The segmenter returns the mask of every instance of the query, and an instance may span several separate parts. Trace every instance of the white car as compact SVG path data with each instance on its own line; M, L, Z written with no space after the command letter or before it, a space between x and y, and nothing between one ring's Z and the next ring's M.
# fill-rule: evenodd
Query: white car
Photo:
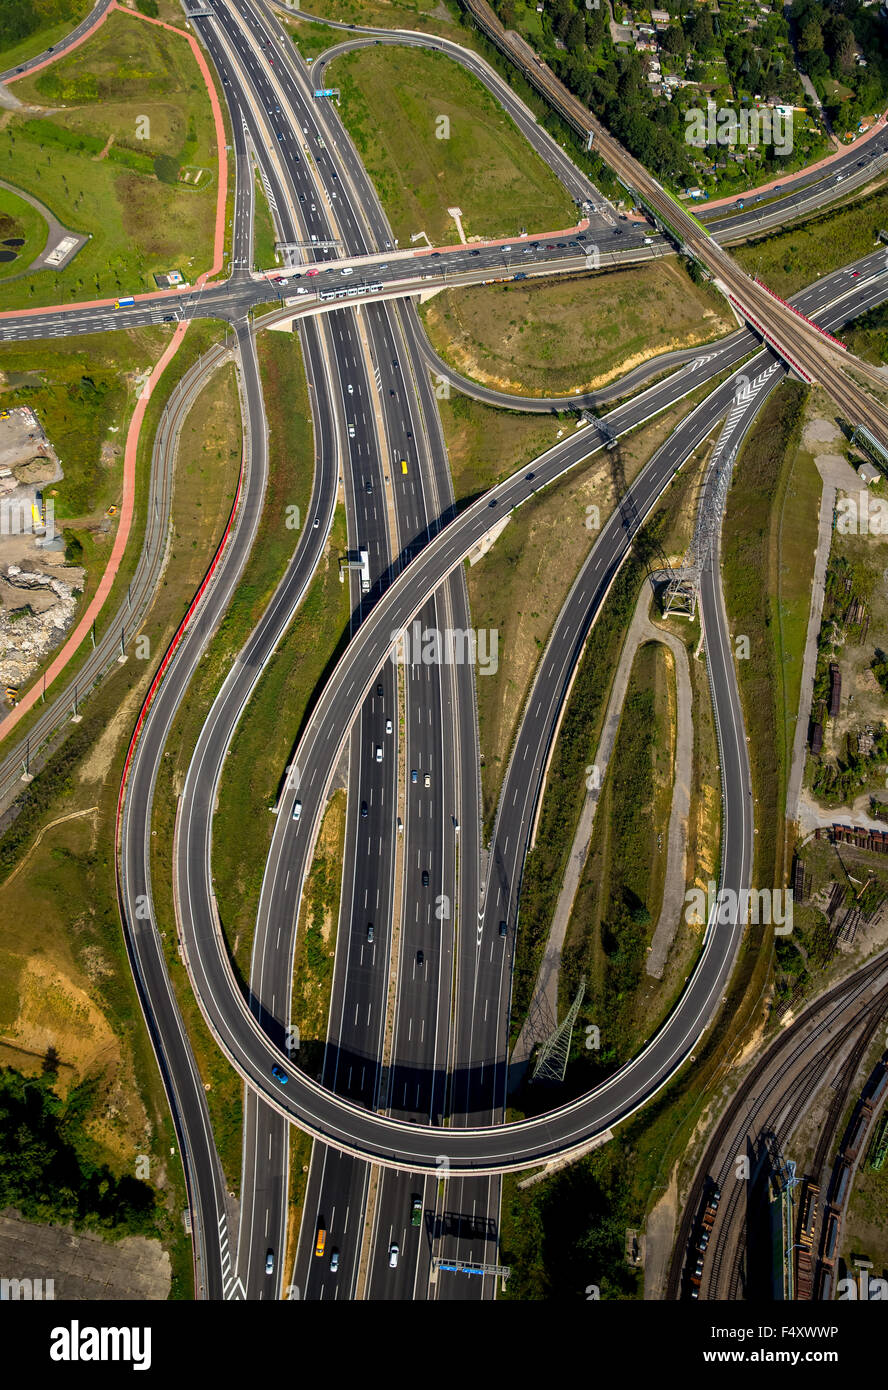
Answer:
M424 786L429 789L431 782L430 775L427 771L424 776Z
M386 733L391 735L393 728L392 721L390 718L386 720Z
M375 759L379 764L383 759L383 749L382 745L376 745L375 755Z
M393 1269L397 1267L399 1255L399 1248L397 1244L392 1244L389 1253L389 1267Z

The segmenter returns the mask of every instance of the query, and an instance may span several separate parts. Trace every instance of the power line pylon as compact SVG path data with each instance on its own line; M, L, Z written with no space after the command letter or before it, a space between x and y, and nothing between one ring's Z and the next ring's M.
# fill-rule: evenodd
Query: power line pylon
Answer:
M532 1076L533 1081L541 1080L552 1081L560 1084L564 1079L574 1025L585 993L585 979L582 979L577 994L567 1015L541 1047Z

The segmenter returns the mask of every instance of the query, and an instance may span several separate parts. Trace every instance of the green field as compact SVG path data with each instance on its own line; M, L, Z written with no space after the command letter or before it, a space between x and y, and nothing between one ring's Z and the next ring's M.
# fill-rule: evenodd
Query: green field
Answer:
M795 467L806 393L799 383L785 383L768 399L738 459L727 504L722 543L725 602L732 634L749 638L745 653L736 663L750 753L751 779L758 803L754 886L773 888L785 884L784 820L788 777L806 631L819 499L819 478L802 457Z
M53 110L42 116L29 111L13 114L0 129L0 176L41 198L63 224L92 238L61 273L45 272L10 284L0 295L0 308L12 308L154 290L153 273L177 268L191 282L212 263L216 205L217 155L211 109L203 80L185 39L116 11L92 38L65 58L18 84L18 97ZM186 170L204 170L196 185L183 181Z
M15 248L16 259L9 262L0 262L0 279L20 274L43 250L47 237L47 224L39 212L27 202L6 188L0 187L0 243L8 238L24 238L25 245Z
M614 1063L627 1062L650 1031L646 997L660 990L659 983L645 973L645 958L660 914L666 865L666 848L672 792L676 697L673 661L663 644L648 642L636 651L613 753L607 768L589 850L565 940L562 999L574 992L581 977L587 981L588 1015L600 1030L600 1050L586 1061L610 1070Z
M888 362L888 305L880 304L859 317L852 324L841 330L841 336L851 352L876 366L881 366Z
M784 297L791 295L823 276L871 252L877 241L878 234L888 221L888 192L879 192L855 204L811 219L797 227L731 250L740 265L751 273L757 273L771 288Z
M423 230L435 245L457 242L456 224L446 211L451 205L461 208L466 236L518 235L522 228L537 231L569 227L576 222L577 209L559 183L483 86L444 55L384 46L338 58L326 72L330 84L341 88L341 115L372 178L400 244L410 246L410 236Z
M448 6L440 0L312 0L312 4L304 6L305 10L321 19L367 27L412 29L447 34L452 37L456 27L449 18L443 18Z
M731 331L733 323L721 299L705 286L695 286L675 259L652 265L591 276L443 291L425 304L420 312L433 345L451 366L484 385L518 394L559 396L600 388L639 364L663 352L711 341Z
M123 444L143 376L150 373L168 341L168 331L159 327L145 327L112 333L76 336L52 342L16 342L3 345L4 370L18 385L0 387L0 405L6 409L23 404L33 409L63 464L64 478L47 493L54 498L56 522L72 520L84 526L99 522L107 506L121 502ZM103 445L116 453L103 458Z
M92 0L30 0L26 5L17 0L0 0L0 72L15 67L35 57L70 33L92 8Z

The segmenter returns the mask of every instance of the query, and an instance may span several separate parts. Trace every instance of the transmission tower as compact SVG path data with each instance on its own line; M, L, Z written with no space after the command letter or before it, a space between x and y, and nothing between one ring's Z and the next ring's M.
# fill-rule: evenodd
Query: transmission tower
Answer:
M694 617L701 578L710 557L720 526L737 449L725 450L727 439L733 431L733 423L729 429L727 425L721 433L707 474L691 540L680 567L671 569L663 601L664 617L672 615Z
M564 1079L574 1025L585 993L585 979L582 979L577 994L566 1017L542 1045L532 1076L532 1081L543 1080L561 1083Z

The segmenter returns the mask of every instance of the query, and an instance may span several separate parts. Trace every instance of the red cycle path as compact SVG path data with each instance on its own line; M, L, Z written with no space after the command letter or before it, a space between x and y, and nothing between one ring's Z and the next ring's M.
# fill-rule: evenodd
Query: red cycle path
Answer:
M177 351L187 328L187 321L177 324L170 342L157 363L137 402L130 421L124 453L122 505L112 552L95 594L73 633L46 671L42 682L36 683L0 723L0 740L7 736L25 714L41 698L41 694L63 671L86 637L112 589L129 540L134 512L137 450L147 404L163 372ZM225 211L227 194L228 168L222 112L207 63L193 36L174 26L125 9L114 1L93 27L65 52L48 59L47 63L56 61L93 34L113 10L118 9L145 22L158 25L184 38L188 41L206 85L213 114L218 157L218 183L213 266L197 279L198 288L223 268L224 256ZM113 299L15 312L20 315L98 307L115 303ZM157 297L148 293L136 299Z
M815 163L795 172L795 174L784 179L776 178L766 184L719 199L712 200L694 205L698 210L709 209L736 204L738 200L745 200L758 194L764 194L779 186L783 192L791 190L794 180L813 171L827 167L853 150L858 149L884 127L887 117L883 114L878 117L870 128L853 141Z

